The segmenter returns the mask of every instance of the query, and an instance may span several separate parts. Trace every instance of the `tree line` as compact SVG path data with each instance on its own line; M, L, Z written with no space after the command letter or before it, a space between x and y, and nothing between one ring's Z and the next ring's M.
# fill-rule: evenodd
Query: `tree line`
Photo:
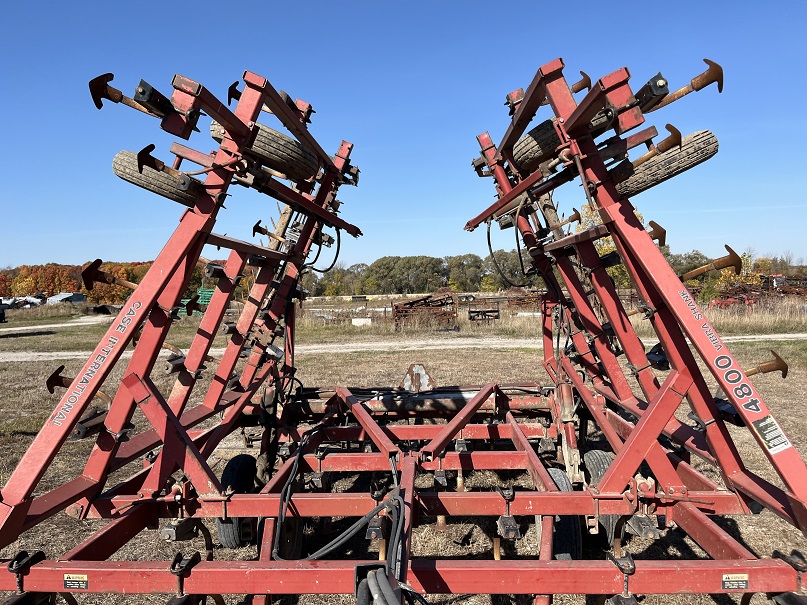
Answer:
M426 256L385 256L368 265L362 263L346 266L338 264L329 273L322 275L307 273L302 285L312 296L337 296L341 295L426 293L445 288L460 292L495 292L513 287L544 288L541 277L529 271L530 259L527 250L521 250L521 255L514 249L509 251L500 250L494 251L495 263L489 254L485 259L475 254L469 254L439 258ZM756 257L751 249L742 254L745 269L741 278L747 278L751 274L781 274L793 276L799 274L802 267L794 264L792 255ZM661 251L675 272L680 275L715 260L697 250L676 254L671 253L668 246L662 246ZM608 270L617 288L632 288L625 267L619 265ZM700 281L715 281L718 286L727 279L719 274L702 277ZM609 251L607 244L599 251L602 256Z
M445 288L460 292L493 292L513 287L544 287L541 278L531 272L528 252L498 250L484 258L474 254L440 257L422 256L384 256L369 264L359 263L348 266L339 263L328 273L305 272L302 285L312 296L329 296L375 294L403 294L426 293ZM91 303L123 303L131 292L127 288L98 282L91 291L84 289L81 278L82 266L50 263L43 265L26 265L0 270L0 297L25 296L41 294L52 295L62 292L84 292ZM756 257L751 249L742 254L749 273L799 275L802 262L795 263L792 255ZM673 255L665 245L661 250L674 270L680 274L713 261L698 250ZM136 283L143 279L152 262L109 262L102 265L103 270L116 276ZM200 287L212 287L216 284L203 278L203 267L197 267L193 272L186 295L190 296ZM631 287L623 267L618 266L608 269L618 288ZM235 297L243 297L252 281L247 274ZM608 250L607 243L599 253L604 255Z
M324 274L308 271L303 278L303 286L311 295L404 294L430 292L446 287L456 291L496 291L509 288L510 284L495 268L490 256L484 259L474 253L440 258L425 256L385 256L369 264L359 263L347 267L339 263L330 271ZM82 283L81 272L84 265L67 265L50 263L43 265L26 265L0 270L0 297L50 295L62 292L83 292L91 303L123 303L131 292L126 288L112 284L95 283L92 290L87 290ZM138 284L151 266L152 262L105 262L100 269L115 276ZM517 251L497 250L494 254L502 272L515 281L521 273ZM203 279L203 267L196 267L191 277L186 295L190 296L200 287L215 287L215 282ZM250 274L235 294L243 296L251 283ZM246 267L244 272L251 273L251 267ZM524 262L529 263L525 254Z

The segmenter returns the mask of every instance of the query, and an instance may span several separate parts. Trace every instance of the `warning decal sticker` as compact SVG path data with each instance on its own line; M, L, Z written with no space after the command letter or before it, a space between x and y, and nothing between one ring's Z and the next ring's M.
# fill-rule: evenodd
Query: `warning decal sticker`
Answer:
M64 582L64 588L71 590L84 590L88 589L88 576L84 574L64 574L63 578Z
M722 574L722 590L748 590L748 574Z
M752 422L753 428L760 437L764 444L771 454L776 454L792 446L792 445L772 416L768 415L758 420Z

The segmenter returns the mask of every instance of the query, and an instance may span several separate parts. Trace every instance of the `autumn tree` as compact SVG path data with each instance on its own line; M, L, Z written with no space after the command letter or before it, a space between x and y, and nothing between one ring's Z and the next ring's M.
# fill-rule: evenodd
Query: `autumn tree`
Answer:
M0 272L0 297L11 297L11 278L9 274L5 272Z
M581 219L575 228L577 232L587 231L601 224L602 222L599 212L594 208L588 205L583 205L580 211ZM606 269L606 270L617 288L631 288L633 285L624 264L620 263ZM612 252L616 251L616 247L611 236L597 239L593 243L599 256L602 257ZM634 210L635 214L643 226L644 224L644 218L639 212Z

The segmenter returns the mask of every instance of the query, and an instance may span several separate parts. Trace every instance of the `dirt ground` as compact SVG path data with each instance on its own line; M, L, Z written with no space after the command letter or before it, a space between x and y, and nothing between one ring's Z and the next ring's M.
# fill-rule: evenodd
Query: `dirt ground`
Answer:
M383 341L384 348L353 343L338 350L308 344L299 348L296 360L301 380L308 386L397 386L410 362L424 363L439 385L479 384L491 381L547 381L541 365L538 341L509 341L505 339L453 339L427 339L428 343L420 345L405 339ZM24 353L22 346L4 347L10 339L0 339L0 442L0 486L4 483L59 398L44 390L45 379L59 363L66 364L65 374L75 373L86 358L75 355L3 360L3 354ZM737 342L729 346L745 368L766 359L771 347L791 364L787 380L777 375L756 376L753 380L781 425L801 453L807 452L807 416L801 408L807 377L807 334L792 338L760 337L752 342ZM437 535L429 519L414 530L413 543L415 556L460 556L492 559L493 520L479 524L460 518L449 520L448 531ZM757 516L725 518L719 522L758 556L769 557L774 549L788 552L795 548L807 553L807 541L799 532L766 511ZM102 521L79 521L60 513L49 522L36 527L0 553L0 558L8 558L21 549L43 549L49 557L58 556L103 526ZM704 557L702 550L678 530L667 530L660 541L632 539L627 547L637 558ZM177 551L205 550L201 539L179 544L160 542L155 531L145 531L112 558L119 559L170 560ZM46 489L75 474L77 460L82 465L92 445L87 441L69 442L49 470L39 489ZM746 429L730 429L747 466L773 482L781 484ZM532 519L520 519L523 539L504 546L504 558L534 557L538 536ZM503 477L477 471L466 478L469 489L487 489L501 482L530 484L525 474ZM442 603L528 603L528 597L447 595L428 598ZM703 595L692 597L645 597L644 603L734 603L740 600L724 595L713 598ZM283 597L282 603L353 603L352 596L316 597ZM87 595L79 597L79 603L132 603L133 599L114 595ZM232 551L217 546L215 556L222 559L255 557L254 547ZM29 343L36 338L35 350L41 353L52 352L50 335L25 336ZM239 447L236 436L225 443L223 452L214 462L216 473L222 469L226 450ZM591 541L586 547L586 556L601 559L604 553ZM173 378L158 375L158 386L167 393ZM556 603L582 603L583 597L557 596ZM166 594L136 599L141 602L165 603ZM145 419L137 417L134 424L144 428ZM761 604L766 598L757 594L752 602ZM215 523L209 524L216 542ZM120 380L121 368L111 379ZM363 543L369 553L375 546ZM236 603L237 597L229 597L227 603ZM203 393L205 385L200 384L197 391Z

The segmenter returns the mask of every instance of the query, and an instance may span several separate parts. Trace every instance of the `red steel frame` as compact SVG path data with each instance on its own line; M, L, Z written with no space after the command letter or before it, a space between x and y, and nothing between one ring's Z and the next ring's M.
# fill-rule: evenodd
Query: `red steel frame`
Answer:
M110 519L103 528L54 559L39 558L0 576L0 590L17 591L16 599L59 593L167 593L195 603L202 594L245 593L264 604L269 594L354 593L367 565L384 566L392 587L423 593L531 593L540 604L559 593L618 595L653 593L788 592L802 589L798 561L757 557L708 517L713 514L748 514L757 502L803 531L807 528L807 469L754 388L636 218L629 200L620 198L586 124L606 106L616 113L614 127L619 135L644 123L623 68L601 79L578 105L563 76L561 59L539 69L498 148L487 134L478 137L487 166L496 182L499 200L467 225L473 229L525 192L544 193L579 176L604 225L556 240L539 237L524 214L515 223L548 290L543 309L544 366L555 385L493 383L415 393L397 389L288 389L295 375L293 298L309 251L324 223L358 236L361 232L329 210L348 169L351 144L343 142L334 158L329 157L307 131L304 112L293 109L264 78L246 72L244 90L233 113L198 84L177 76L172 101L178 112L162 122L165 129L181 136L188 132L187 116L201 108L229 132L214 155L208 156L175 144L172 152L208 168L204 194L181 222L0 493L0 546L9 546L25 531L64 509L73 516ZM254 125L264 104L320 159L323 170L315 180L288 187L274 181L261 189L295 208L302 223L298 242L283 252L212 234L216 215L254 134ZM282 503L292 517L361 517L378 506L377 495L300 487L286 500L284 489L299 473L376 473L393 477L392 493L398 505L400 549L393 552L391 566L340 551L322 560L285 560L272 556ZM691 536L711 558L703 560L636 560L634 569L626 568L618 540L613 544L616 560L552 560L555 516L584 516L594 528L602 515L618 515L623 521L636 514L660 514ZM111 556L143 530L163 519L264 518L258 561L195 561L177 575L168 561L109 561ZM412 549L412 530L432 517L536 516L543 531L533 559L481 561L424 557ZM170 309L177 305L205 242L232 249L172 392L165 397L149 377L171 324ZM207 461L221 440L259 415L258 390L266 386L289 394L261 434L261 454L286 448L270 481L257 493L226 492ZM37 485L141 323L142 333L82 474L50 491L36 493ZM650 318L670 363L670 372L660 384L594 247L594 240L610 234L643 302L653 311ZM516 172L511 149L545 99L554 113L565 164L557 177ZM704 360L787 487L779 489L744 467L685 339ZM260 268L209 389L200 402L191 403L195 373L202 367L241 271L256 258ZM535 488L515 492L509 502L501 493L416 488L416 477L446 471L465 473L483 469L526 471ZM590 419L598 425L616 456L595 488L584 483L580 467ZM153 427L125 440L120 437L138 406ZM701 433L676 419L674 413L685 399L706 427ZM720 487L688 462L692 453L719 469L726 488ZM563 468L578 489L561 492L548 467ZM136 470L128 479L108 487L109 474L129 465ZM618 359L622 352L633 369L639 391L634 390ZM231 379L244 349L249 353L235 385ZM437 417L443 423L409 425L412 418ZM556 351L554 340L560 333L574 346ZM221 421L210 429L194 428L221 413ZM283 339L282 356L272 355L275 336ZM172 486L167 479L179 469L186 479ZM643 462L652 470L652 479L638 476ZM153 450L159 452L138 469L140 457ZM539 456L538 441L553 454ZM67 583L67 576L83 578L83 584ZM643 138L627 138L626 149Z

